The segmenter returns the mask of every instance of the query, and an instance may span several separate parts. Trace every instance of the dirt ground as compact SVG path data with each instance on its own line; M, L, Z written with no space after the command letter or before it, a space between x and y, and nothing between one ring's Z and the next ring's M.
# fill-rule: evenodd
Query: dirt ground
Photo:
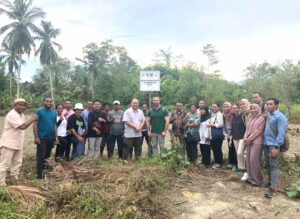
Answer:
M264 189L252 187L240 181L240 176L228 170L223 169L217 172L199 166L184 170L171 189L174 195L173 199L178 209L176 218L180 219L217 218L277 218L300 218L300 201L288 199L285 194L279 193L275 198L271 200L264 198ZM286 153L286 157L294 158L296 154L300 155L300 149L299 145L300 139L300 134L296 131L300 129L300 125L290 124L290 132L295 133L291 138L290 150ZM33 143L33 137L32 126L26 130L24 152L24 157L35 155L35 146ZM0 134L2 133L3 127L4 117L0 117ZM147 146L144 142L143 147L143 155L146 156L147 150ZM223 148L226 157L227 152L227 147L224 143ZM167 147L170 147L169 136L166 140Z

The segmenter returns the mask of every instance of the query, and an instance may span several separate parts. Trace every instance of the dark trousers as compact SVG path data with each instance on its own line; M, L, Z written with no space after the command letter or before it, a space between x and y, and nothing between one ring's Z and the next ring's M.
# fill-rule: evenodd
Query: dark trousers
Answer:
M118 153L119 159L122 159L123 155L123 135L110 135L109 153L111 159L113 156L113 154L115 146L116 141L117 141L118 149Z
M54 139L44 138L42 139L40 139L40 144L37 145L37 150L36 154L37 160L37 167L36 165L37 171L37 177L38 179L42 179L44 178L43 173L43 171L45 167L45 160L49 158L50 157L52 148L54 143Z
M196 161L197 160L198 152L197 145L199 143L188 138L186 140L186 146L187 156L188 160L192 163Z
M148 132L149 131L146 130L142 131L142 145L145 138L146 144L147 142L148 152L148 157L152 157L152 148L149 137Z
M237 166L237 156L235 148L233 141L230 141L230 139L227 139L228 143L228 164L234 165Z
M223 164L223 158L222 147L223 139L218 139L216 140L211 140L211 145L213 152L214 156L214 160L216 164Z
M68 142L67 137L64 137L58 136L59 142L59 144L57 144L55 153L55 157L56 159L58 158L62 158L64 156L65 152Z
M109 144L110 144L109 140L110 142L110 135L108 134L103 134L102 139L102 141L100 147L100 154L102 157L104 150L106 144L107 147L108 157L110 157Z
M123 156L123 160L127 160L129 156L131 159L130 155L130 151L134 149L135 159L137 160L140 156L141 158L142 150L142 137L137 137L133 138L125 138L124 141Z
M201 163L205 165L210 165L211 161L211 145L204 144L200 144L200 149L202 157L202 161Z
M67 141L65 148L64 155L66 159L66 160L70 160L70 155L71 149L72 139L71 141L72 137L71 135L67 135L66 139Z

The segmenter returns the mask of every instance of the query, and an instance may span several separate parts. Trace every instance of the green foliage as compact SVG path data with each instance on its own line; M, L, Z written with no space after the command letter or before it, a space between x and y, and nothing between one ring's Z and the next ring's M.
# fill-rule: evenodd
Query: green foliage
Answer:
M284 189L287 191L287 196L290 198L300 198L300 181L299 181L295 183Z
M80 200L80 204L79 205L83 212L87 215L95 216L99 216L105 211L103 203L98 199L97 199L94 197L85 197Z
M14 202L13 201L10 196L9 192L4 188L0 188L0 205L1 203L0 212L0 218L5 218L9 219L16 218L20 218L17 214L18 204Z
M179 150L173 149L169 149L171 150L166 150L158 155L157 159L156 157L157 162L165 168L174 172L178 172L182 169L186 167L190 164L180 152Z

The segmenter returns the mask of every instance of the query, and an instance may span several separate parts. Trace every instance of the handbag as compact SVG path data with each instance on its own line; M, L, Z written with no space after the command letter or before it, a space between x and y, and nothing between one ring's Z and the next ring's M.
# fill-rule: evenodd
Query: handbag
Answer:
M192 133L188 133L187 136L187 140L190 142L199 142L200 140L200 136L199 132L190 132Z
M213 127L211 127L211 140L224 140L224 138L223 127L219 128ZM216 116L214 123L212 124L215 124L217 117Z

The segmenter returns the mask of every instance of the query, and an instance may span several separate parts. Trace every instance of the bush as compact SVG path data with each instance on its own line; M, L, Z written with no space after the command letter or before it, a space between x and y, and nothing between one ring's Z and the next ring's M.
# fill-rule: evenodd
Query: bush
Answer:
M171 150L166 150L160 154L157 158L157 162L163 166L164 167L175 172L177 172L186 167L191 164L189 163L191 162L186 161L184 156L179 153L179 150L173 149L169 149Z

